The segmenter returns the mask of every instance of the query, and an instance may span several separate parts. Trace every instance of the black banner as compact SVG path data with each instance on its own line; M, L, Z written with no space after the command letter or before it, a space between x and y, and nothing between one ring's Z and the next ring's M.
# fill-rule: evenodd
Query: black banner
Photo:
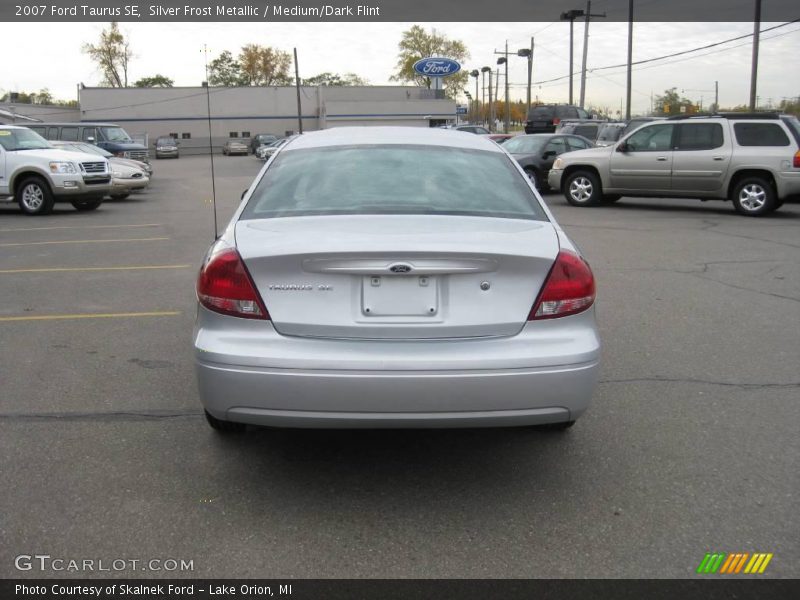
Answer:
M0 5L0 21L57 22L107 21L140 22L330 22L334 21L391 22L545 22L558 20L561 13L577 7L573 0L434 0L332 0L328 3L323 0L156 0L95 0L90 3L83 0L4 0ZM633 20L640 22L719 22L754 21L755 0L742 2L726 0L633 0ZM762 0L761 20L765 22L790 21L800 17L797 0ZM608 21L628 21L631 4L628 0L606 0L597 3Z
M695 599L780 600L800 597L800 580L765 580L745 579L733 576L729 579L702 578L675 580L394 580L294 580L290 579L258 580L98 580L86 579L47 580L0 580L0 598L7 600L39 599L44 600L113 600L125 598L131 600L222 600L247 598L261 600L276 598L296 600L472 600L500 599L505 600L607 599L620 600L691 600Z

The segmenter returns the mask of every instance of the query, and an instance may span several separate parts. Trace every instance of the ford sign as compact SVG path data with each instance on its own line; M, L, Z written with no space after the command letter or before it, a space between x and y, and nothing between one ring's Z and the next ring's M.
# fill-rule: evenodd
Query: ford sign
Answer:
M445 77L453 75L461 70L461 66L457 61L446 58L438 58L431 57L424 58L413 64L413 69L417 74L428 77Z

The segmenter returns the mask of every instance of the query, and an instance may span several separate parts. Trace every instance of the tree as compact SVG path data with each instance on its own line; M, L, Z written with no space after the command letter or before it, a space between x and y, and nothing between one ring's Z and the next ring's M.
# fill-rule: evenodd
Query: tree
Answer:
M303 85L312 86L361 86L368 85L368 80L364 79L353 73L347 73L341 75L328 72L324 72L312 77L302 80Z
M432 83L431 78L418 75L413 69L414 63L423 58L436 56L450 58L463 64L469 57L469 53L464 43L458 40L451 40L444 36L433 31L428 34L420 25L414 25L408 30L404 32L398 46L398 59L396 65L396 72L390 79L394 81L412 82L419 86L430 88ZM463 70L451 76L443 78L445 92L448 97L455 99L457 94L467 85L469 74Z
M128 66L133 54L129 42L120 31L117 22L111 22L109 28L102 31L98 45L87 43L83 45L82 49L97 65L103 76L102 84L111 87L128 87Z
M247 81L241 70L241 65L235 60L230 52L226 50L221 53L217 58L211 61L208 66L208 75L209 85L215 86L232 87L248 85Z
M271 47L266 47L255 44L248 44L241 49L238 61L242 74L247 81L247 85L264 86L286 85L290 83L289 69L291 64L291 58L288 53Z
M160 74L157 74L152 76L139 79L133 85L136 87L173 87L174 83L174 80L165 76Z
M691 100L680 96L677 92L677 88L666 89L664 95L656 96L654 109L656 115L662 116L679 115L683 113L690 114L695 111L695 106Z

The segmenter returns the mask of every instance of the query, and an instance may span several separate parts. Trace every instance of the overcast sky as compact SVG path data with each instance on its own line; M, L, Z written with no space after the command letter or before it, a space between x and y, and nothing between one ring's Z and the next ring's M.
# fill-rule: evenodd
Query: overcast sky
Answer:
M198 85L204 79L203 44L207 44L212 58L225 49L235 53L247 42L273 46L290 52L294 46L298 48L301 78L324 72L354 72L375 84L388 84L396 61L398 41L412 23L121 23L121 30L129 37L134 54L128 81L159 73L174 79L177 86ZM0 77L0 94L6 91L37 91L46 86L57 98L75 99L77 82L96 86L102 77L80 47L86 41L96 42L103 25L99 23L5 23L3 36L5 52ZM722 107L748 103L751 56L750 38L684 56L633 68L633 113L643 113L650 109L650 96L674 87L707 106L713 101L714 80L718 80ZM535 35L534 83L569 74L569 25L561 23L420 23L467 44L471 57L463 67L469 70L486 65L496 67L495 50L501 50L507 39L511 50L526 47ZM641 60L697 47L753 32L751 23L640 23L634 27L634 60ZM761 104L800 94L796 64L800 42L800 22L762 35L758 93ZM588 60L589 69L626 62L627 23L591 23ZM625 93L625 67L590 73L587 80L587 104L618 110ZM512 55L509 70L512 99L525 98L526 60ZM534 95L545 102L567 102L568 80L534 85ZM575 23L575 70L579 69L582 52L583 23ZM580 78L575 76L574 93L577 104ZM778 24L762 23L762 29ZM474 94L474 79L468 87Z

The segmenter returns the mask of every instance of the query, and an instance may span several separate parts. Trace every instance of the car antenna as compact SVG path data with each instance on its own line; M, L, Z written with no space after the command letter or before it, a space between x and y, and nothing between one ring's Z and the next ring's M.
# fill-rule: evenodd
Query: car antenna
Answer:
M212 201L213 215L214 237L215 240L219 239L217 219L215 181L214 162L212 137L209 80L208 75L208 64L207 57L208 49L205 43L203 49L205 64L205 70L206 80L201 84L206 88L207 104L208 140L211 170L212 186Z

